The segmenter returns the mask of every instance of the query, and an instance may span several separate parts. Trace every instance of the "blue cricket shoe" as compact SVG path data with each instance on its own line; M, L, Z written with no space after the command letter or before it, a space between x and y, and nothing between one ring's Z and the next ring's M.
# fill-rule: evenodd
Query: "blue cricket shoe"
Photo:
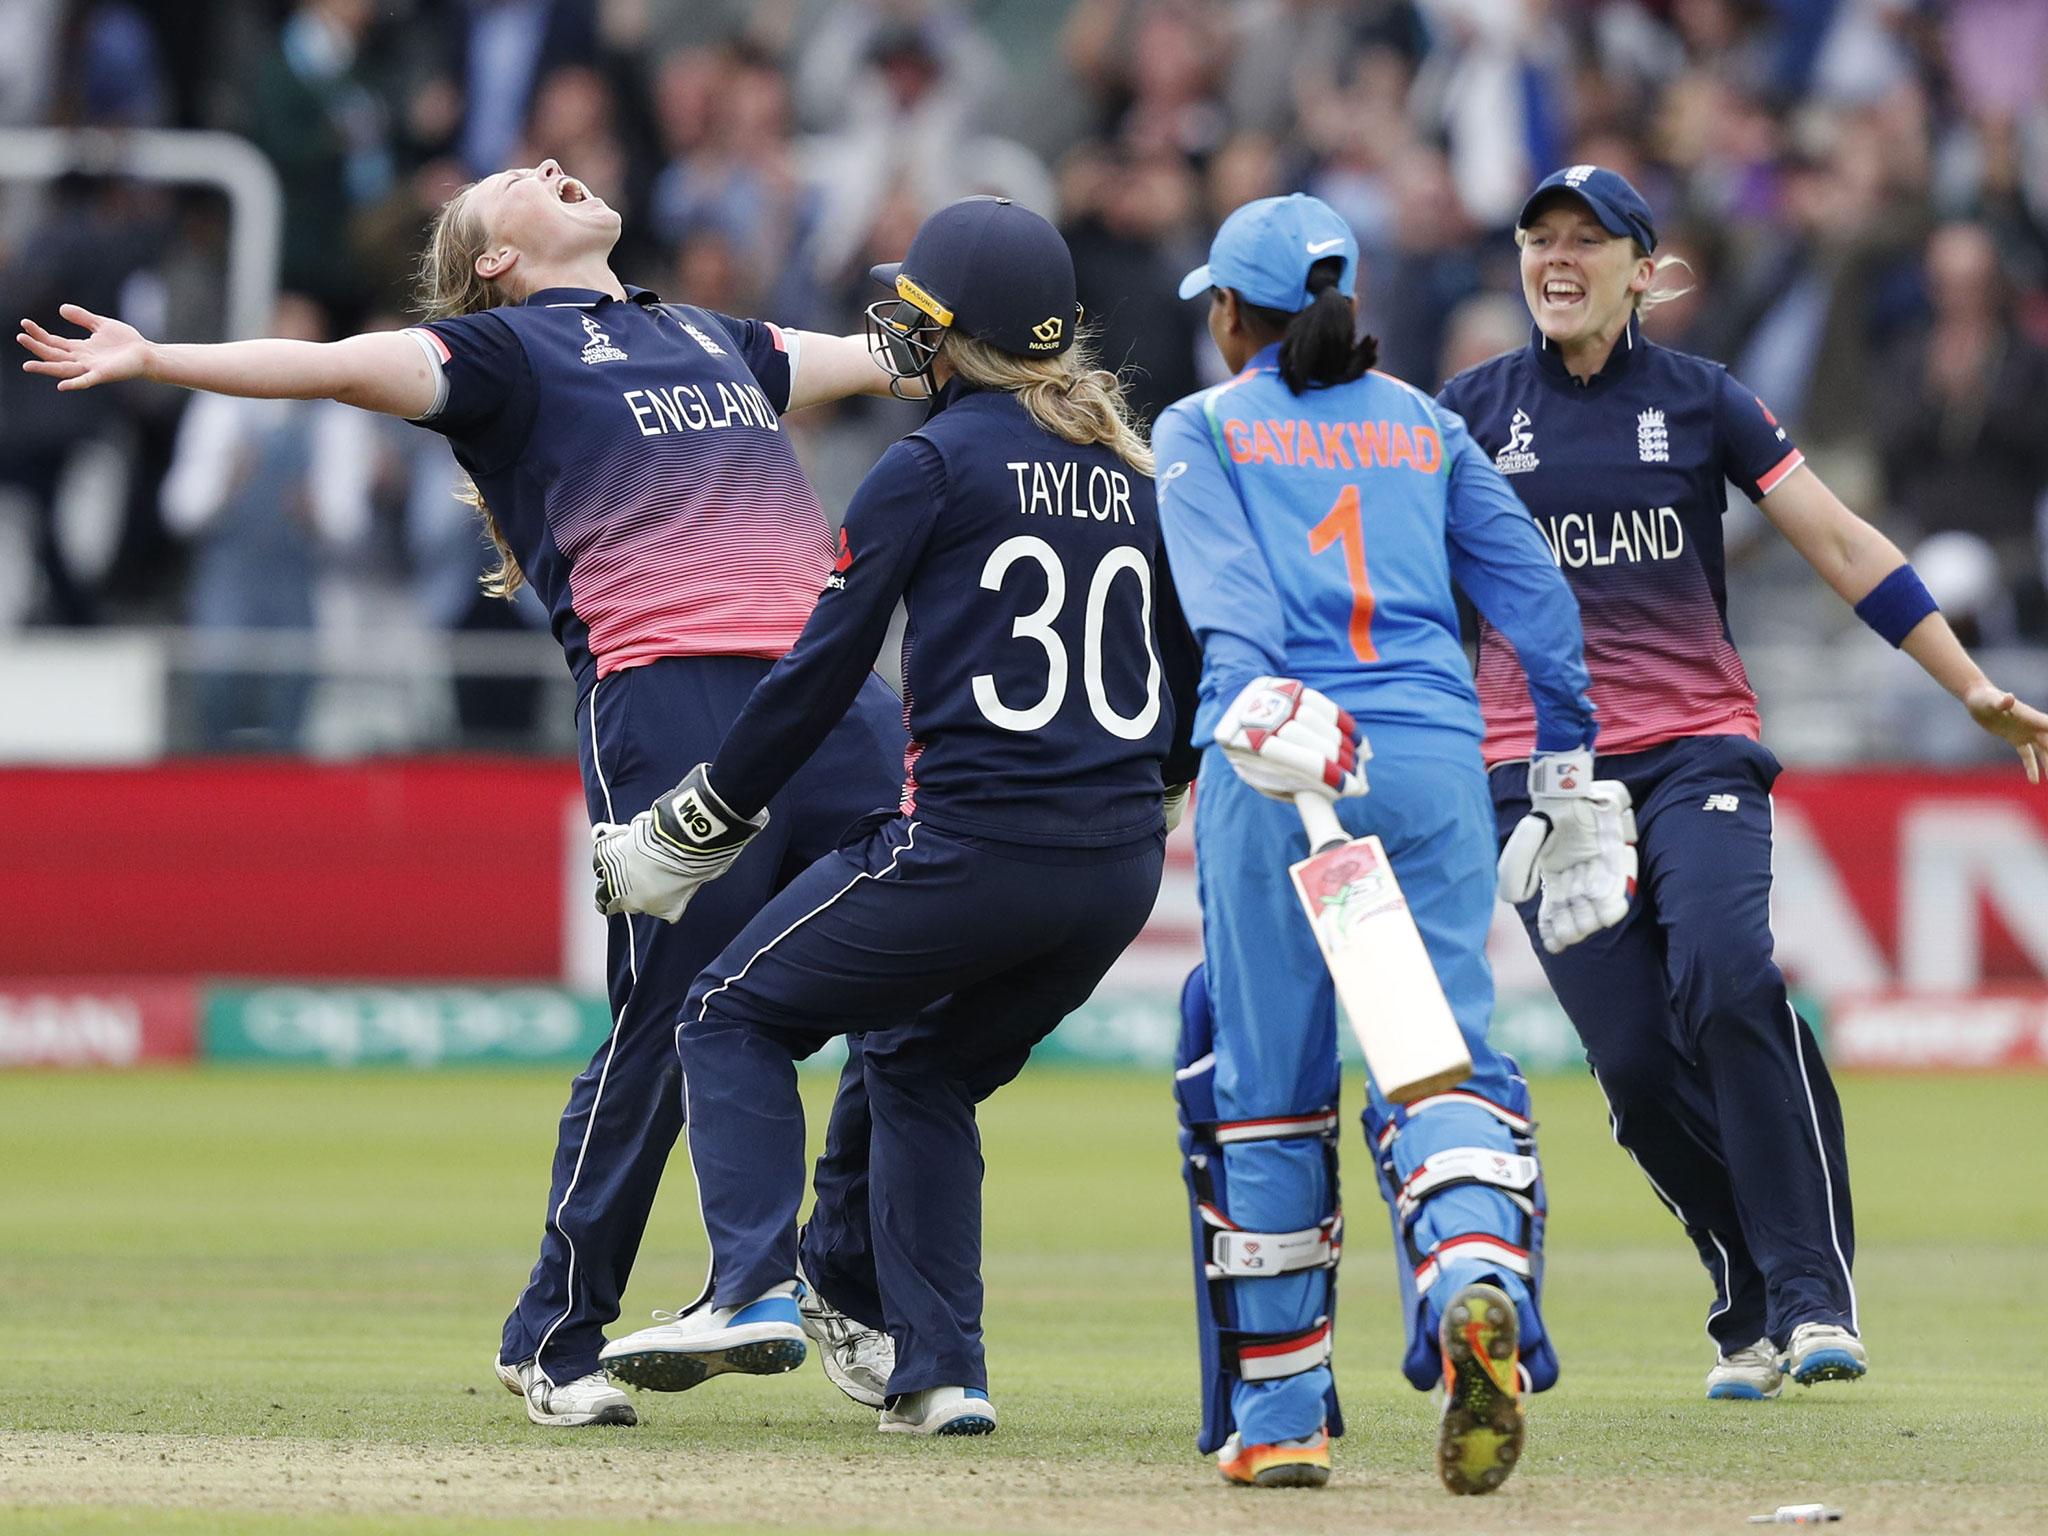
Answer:
M731 1373L766 1375L794 1371L805 1361L807 1349L793 1281L782 1284L745 1306L726 1308L700 1307L677 1314L654 1313L662 1322L605 1345L599 1357L604 1370L615 1379L638 1388L672 1392L688 1390L717 1375Z

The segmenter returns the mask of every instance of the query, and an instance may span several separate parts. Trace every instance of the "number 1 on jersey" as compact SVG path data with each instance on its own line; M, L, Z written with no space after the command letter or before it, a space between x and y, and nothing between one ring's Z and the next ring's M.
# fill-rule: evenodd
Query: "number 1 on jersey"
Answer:
M1352 595L1352 606L1349 630L1353 651L1362 662L1375 662L1378 658L1371 634L1374 600L1366 564L1359 488L1351 484L1344 489L1328 513L1308 534L1311 555L1319 555L1336 543L1341 542Z

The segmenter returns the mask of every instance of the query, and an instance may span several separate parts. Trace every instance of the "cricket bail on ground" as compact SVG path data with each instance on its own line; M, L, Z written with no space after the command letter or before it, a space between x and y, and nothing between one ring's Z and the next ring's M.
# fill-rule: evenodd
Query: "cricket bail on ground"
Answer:
M1289 874L1375 1084L1390 1101L1406 1105L1447 1089L1469 1077L1474 1069L1466 1043L1441 987L1380 839L1376 835L1351 840L1326 797L1304 793L1294 797L1309 839L1310 856L1290 866Z

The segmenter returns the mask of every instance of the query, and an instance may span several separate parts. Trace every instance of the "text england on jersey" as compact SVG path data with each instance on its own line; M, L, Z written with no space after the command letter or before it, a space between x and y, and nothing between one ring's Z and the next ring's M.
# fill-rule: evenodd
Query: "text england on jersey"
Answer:
M1538 516L1534 518L1559 567L1574 569L1651 561L1677 560L1684 552L1684 525L1675 509L1667 506L1643 510L1617 511L1610 514L1573 514Z
M778 416L762 390L757 385L717 381L712 385L680 384L665 388L626 390L622 395L643 437L687 431L692 432L740 426L780 431Z

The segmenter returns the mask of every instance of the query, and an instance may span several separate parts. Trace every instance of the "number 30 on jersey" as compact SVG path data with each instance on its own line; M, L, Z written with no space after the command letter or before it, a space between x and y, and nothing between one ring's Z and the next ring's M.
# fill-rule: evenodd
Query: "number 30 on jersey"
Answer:
M1161 664L1152 643L1152 599L1150 563L1136 547L1120 544L1104 555L1089 579L1084 608L1082 679L1092 715L1105 731L1125 741L1147 737L1157 722L1161 705ZM983 715L994 725L1016 732L1040 731L1054 719L1066 699L1071 672L1067 647L1053 626L1067 598L1067 574L1057 551L1042 538L1026 535L1006 539L992 550L982 569L979 585L986 590L999 591L1011 566L1024 559L1040 566L1048 584L1045 599L1036 610L1013 621L1012 638L1033 641L1046 652L1047 677L1043 696L1028 705L1012 705L999 699L993 674L980 673L972 678L973 695ZM1126 571L1136 581L1141 633L1146 650L1147 672L1143 703L1134 716L1119 715L1109 700L1104 681L1103 639L1108 603Z

